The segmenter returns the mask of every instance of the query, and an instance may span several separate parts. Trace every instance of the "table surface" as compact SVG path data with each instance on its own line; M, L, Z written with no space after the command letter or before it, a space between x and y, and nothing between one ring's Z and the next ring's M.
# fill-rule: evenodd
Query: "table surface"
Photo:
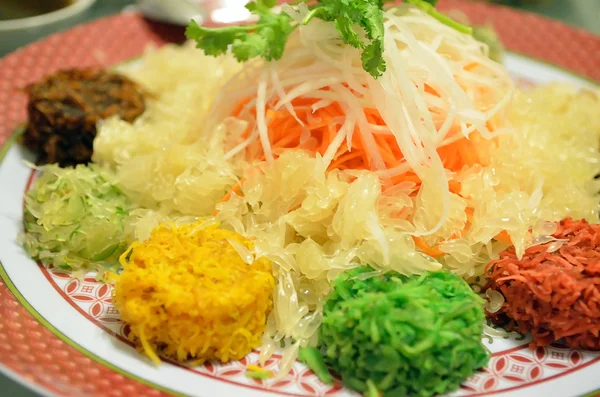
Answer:
M573 26L586 29L600 35L600 0L550 0L546 5L531 5L523 7L524 9L552 18L558 19ZM118 12L127 6L133 4L134 0L99 0L88 13L87 19L92 20ZM37 397L38 395L30 391L0 373L0 397Z

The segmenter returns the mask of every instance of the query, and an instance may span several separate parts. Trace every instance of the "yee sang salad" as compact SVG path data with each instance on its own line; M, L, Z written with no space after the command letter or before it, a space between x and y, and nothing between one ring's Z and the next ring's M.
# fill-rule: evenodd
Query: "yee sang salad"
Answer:
M275 353L282 354L277 373L252 365L246 376L263 380L285 376L298 359L310 367L324 383L333 383L337 372L345 386L368 396L429 396L451 392L488 362L489 353L481 341L484 336L507 336L506 330L532 334L532 348L560 341L576 348L599 349L600 315L599 207L600 139L600 91L555 84L523 90L515 86L501 60L499 42L484 43L475 37L492 37L435 11L435 1L409 0L392 7L374 0L322 1L283 6L278 14L269 0L248 3L258 21L250 25L206 28L191 22L187 31L188 43L149 51L136 64L122 65L113 71L63 71L30 87L29 122L22 141L38 155L37 178L25 198L25 233L19 238L27 252L45 265L79 277L94 271L98 280L115 285L113 301L139 350L158 364L163 357L200 365L209 360L228 362L259 348L262 366Z

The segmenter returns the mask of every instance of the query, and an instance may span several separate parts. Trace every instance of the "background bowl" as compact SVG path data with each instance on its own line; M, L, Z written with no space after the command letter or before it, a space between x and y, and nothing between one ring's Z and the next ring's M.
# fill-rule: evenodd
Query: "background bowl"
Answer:
M85 21L85 12L94 4L95 0L75 0L71 5L55 11L48 13L26 18L0 21L0 54L4 54L13 51L26 44L55 32L66 29L77 23Z

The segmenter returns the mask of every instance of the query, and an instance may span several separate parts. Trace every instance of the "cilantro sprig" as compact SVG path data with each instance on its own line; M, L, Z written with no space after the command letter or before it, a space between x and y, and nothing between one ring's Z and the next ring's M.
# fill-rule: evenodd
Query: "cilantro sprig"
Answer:
M308 7L310 11L299 25L288 14L272 12L277 0L256 0L247 4L246 8L259 18L255 24L237 26L210 28L201 26L194 21L190 22L186 31L187 38L196 41L198 47L203 49L207 55L217 56L226 53L230 47L235 58L242 63L257 56L269 61L280 59L283 54L288 37L300 24L305 25L315 18L334 23L344 43L362 50L361 58L364 69L375 78L379 77L387 68L383 57L384 41L383 6L387 0L318 0ZM435 10L436 0L403 0L414 5L445 24L462 32L470 34L472 29L457 22ZM361 40L361 32L356 27L363 29L367 41ZM308 2L311 0L300 0L300 2Z
M275 13L271 9L277 2L273 0L260 0L246 4L246 8L260 18L256 24L237 26L211 28L203 27L192 20L186 29L186 36L196 41L198 48L202 48L207 55L217 56L226 53L230 45L234 56L238 61L243 62L258 56L262 57L269 61L281 58L289 35L295 28L292 20L288 15Z

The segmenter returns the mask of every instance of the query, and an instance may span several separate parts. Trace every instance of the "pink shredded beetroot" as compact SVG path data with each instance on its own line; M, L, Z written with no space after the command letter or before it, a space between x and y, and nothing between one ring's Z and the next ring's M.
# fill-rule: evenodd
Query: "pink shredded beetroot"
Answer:
M600 225L592 225L584 220L577 221L567 218L559 223L557 232L552 235L559 239L568 239L567 243L554 252L548 252L549 245L542 245L529 248L521 260L516 257L514 246L500 254L500 258L487 265L486 272L490 276L489 288L501 292L506 301L497 313L487 313L495 323L503 325L508 329L524 333L531 332L533 337L531 347L547 345L560 340L570 346L577 348L600 350L600 341L598 337L600 330Z

